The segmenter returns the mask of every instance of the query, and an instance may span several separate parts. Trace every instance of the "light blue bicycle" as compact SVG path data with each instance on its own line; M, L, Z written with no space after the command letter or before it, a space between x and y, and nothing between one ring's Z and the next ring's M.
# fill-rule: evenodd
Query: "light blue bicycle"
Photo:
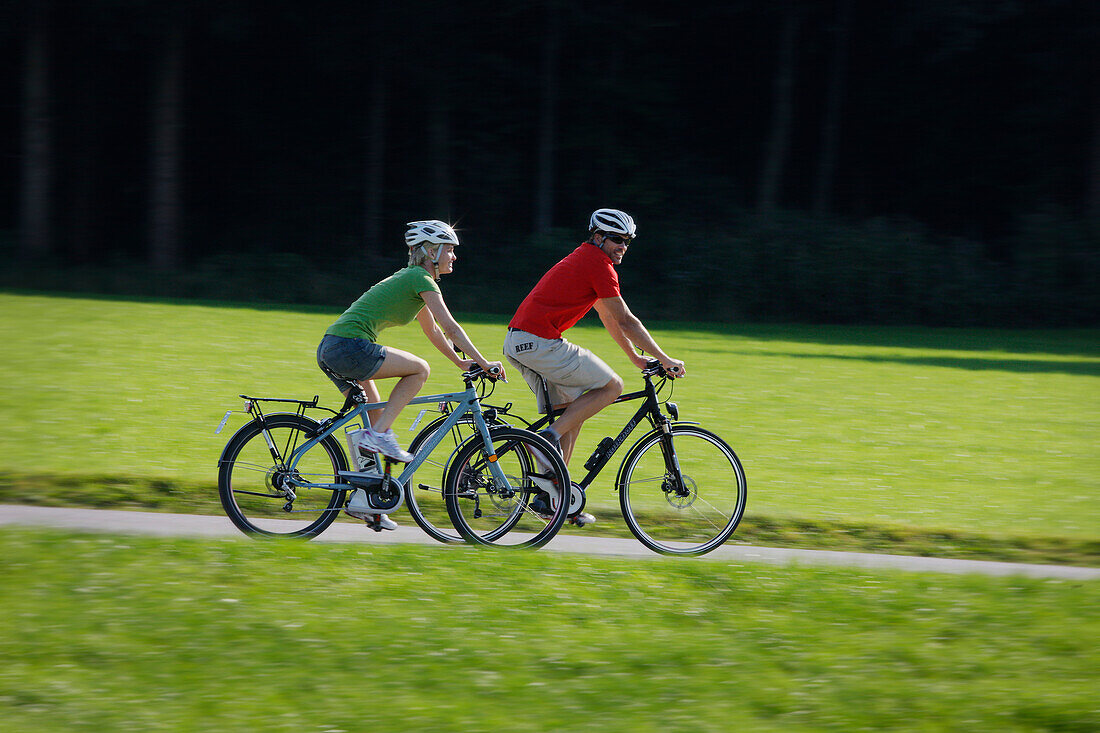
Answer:
M465 391L417 397L410 404L455 403L445 422L429 437L411 448L415 458L396 477L392 472L395 462L375 454L363 466L351 466L337 434L370 424L366 413L386 403L367 403L361 390L355 389L339 412L319 406L317 396L312 401L241 396L251 420L232 436L219 459L219 496L228 517L243 532L251 536L313 538L334 522L356 488L364 491L371 510L386 515L405 505L419 525L438 541L513 547L539 547L552 539L567 518L568 502L558 502L552 515L538 514L528 507L541 486L571 486L566 465L543 437L522 428L487 422L476 386L493 382L495 377L476 367L462 375ZM443 527L439 512L423 512L411 491L417 469L428 461L435 481L440 481L435 466L447 465L455 468L443 476L442 487L416 483L417 490L435 492L444 499L429 506L446 506L447 517L458 534ZM445 441L458 424L472 426L477 432L456 448ZM295 404L295 412L262 412L264 403ZM311 408L333 413L321 422L305 415ZM429 460L437 449L450 455ZM367 525L380 530L377 520Z

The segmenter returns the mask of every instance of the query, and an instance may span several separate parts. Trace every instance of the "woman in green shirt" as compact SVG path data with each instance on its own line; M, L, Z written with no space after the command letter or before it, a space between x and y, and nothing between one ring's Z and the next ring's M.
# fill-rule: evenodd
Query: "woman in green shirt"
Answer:
M410 222L405 237L409 255L408 266L374 285L350 306L328 329L317 350L317 363L345 396L350 390L348 379L358 383L371 403L381 401L374 379L398 378L384 409L371 411L371 425L361 434L360 445L371 452L379 452L393 459L408 462L413 456L398 445L392 426L400 412L422 388L430 373L428 362L416 355L376 343L379 333L390 326L403 325L416 318L429 341L461 370L470 369L476 363L486 370L498 369L502 379L505 375L501 361L486 361L448 310L437 283L439 277L452 272L456 259L453 248L459 244L457 235L449 225L437 220ZM454 350L454 346L474 358L461 360Z

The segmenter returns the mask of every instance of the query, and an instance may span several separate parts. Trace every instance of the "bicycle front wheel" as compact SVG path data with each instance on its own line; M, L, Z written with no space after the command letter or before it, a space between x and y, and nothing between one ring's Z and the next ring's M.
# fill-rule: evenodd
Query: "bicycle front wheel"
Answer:
M472 419L462 418L440 441L426 458L411 478L406 488L406 506L414 521L432 538L444 543L460 543L466 541L452 525L446 506L443 487L446 470L458 446L476 434L477 430ZM448 418L443 415L425 427L410 443L408 451L418 455L421 447L441 429Z
M452 461L445 480L445 499L452 524L469 543L498 547L537 548L547 543L559 531L567 516L569 505L567 492L565 501L560 500L562 486L568 493L570 484L567 468L559 453L543 438L527 430L509 427L490 428L492 447L489 451L482 439L468 440ZM490 471L493 464L500 467L505 480L497 480ZM535 458L537 454L549 465L541 470Z
M291 472L285 464L293 451L308 441L318 425L316 421L300 415L287 413L266 415L263 422L255 420L241 428L230 440L222 454L219 466L219 494L224 509L234 525L246 534L257 536L312 538L329 526L337 517L346 497L346 490L301 488L294 486L293 481L312 483L336 483L339 470L347 470L347 460L342 447L330 434L304 454Z
M716 549L733 534L742 517L746 505L747 485L744 471L732 448L716 435L704 429L689 425L673 425L668 436L656 429L639 440L624 459L617 481L623 516L632 533L645 545L658 553L670 555L701 555Z

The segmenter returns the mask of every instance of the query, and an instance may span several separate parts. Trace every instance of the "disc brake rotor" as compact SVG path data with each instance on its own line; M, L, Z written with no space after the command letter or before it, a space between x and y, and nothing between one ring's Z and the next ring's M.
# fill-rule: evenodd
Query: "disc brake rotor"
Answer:
M697 486L693 479L682 473L684 492L678 491L675 486L675 481L672 476L667 476L662 487L665 493L666 499L670 505L678 509L684 509L693 505L697 497Z

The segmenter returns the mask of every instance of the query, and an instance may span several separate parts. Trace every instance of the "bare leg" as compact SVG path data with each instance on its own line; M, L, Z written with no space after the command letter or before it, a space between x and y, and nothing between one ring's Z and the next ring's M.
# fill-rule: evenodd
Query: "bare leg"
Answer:
M623 387L623 381L616 375L614 379L601 388L586 392L573 402L565 406L565 412L551 425L559 437L563 456L567 465L571 457L580 431L584 421L601 411L621 395ZM555 410L563 406L556 404Z
M377 389L373 383L375 379L398 377L398 383L393 387L385 409L371 411L372 428L377 432L384 432L390 429L401 411L413 399L423 386L431 371L426 361L410 353L387 347L387 355L382 365L370 379L358 382L372 401L379 401Z

